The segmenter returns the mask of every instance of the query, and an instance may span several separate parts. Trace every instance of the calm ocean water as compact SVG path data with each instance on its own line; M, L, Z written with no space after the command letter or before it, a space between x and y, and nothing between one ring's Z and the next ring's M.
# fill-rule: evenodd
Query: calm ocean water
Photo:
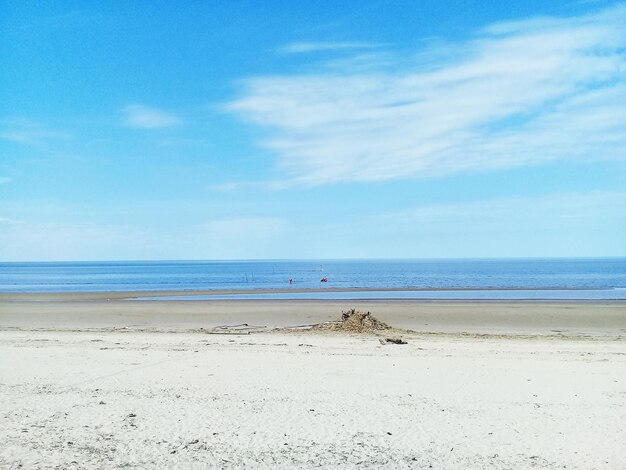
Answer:
M429 260L381 261L359 260L281 261L178 261L154 262L73 262L51 263L0 263L0 292L70 292L253 289L290 288L289 279L293 280L292 288L351 288L355 287L376 288L443 288L498 289L519 288L535 290L557 289L601 290L611 294L594 294L592 298L626 298L626 258L606 258L600 259L467 260ZM326 283L319 282L322 277L329 279Z

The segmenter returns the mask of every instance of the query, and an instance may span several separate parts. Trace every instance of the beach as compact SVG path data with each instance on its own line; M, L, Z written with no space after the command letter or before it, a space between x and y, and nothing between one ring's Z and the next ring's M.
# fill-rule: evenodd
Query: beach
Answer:
M0 295L0 417L0 468L379 468L502 469L513 468L626 469L626 303L617 302L324 301L129 301L129 294ZM368 311L393 328L406 344L386 343L387 331L363 334L299 329L338 319L349 308ZM256 332L218 329L245 323Z

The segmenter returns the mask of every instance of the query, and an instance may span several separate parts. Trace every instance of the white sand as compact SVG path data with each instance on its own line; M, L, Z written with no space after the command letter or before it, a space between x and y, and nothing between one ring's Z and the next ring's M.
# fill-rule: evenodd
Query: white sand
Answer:
M377 338L326 334L261 334L233 336L187 333L30 331L5 329L0 334L0 468L310 468L525 469L626 469L626 341L614 338L570 339L539 338L531 339L478 338L438 335L408 337L409 345L381 345Z

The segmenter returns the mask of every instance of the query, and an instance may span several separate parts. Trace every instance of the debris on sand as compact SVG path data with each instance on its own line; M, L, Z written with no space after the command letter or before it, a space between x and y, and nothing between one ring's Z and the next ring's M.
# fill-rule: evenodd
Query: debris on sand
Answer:
M312 326L316 330L338 331L360 333L373 333L385 330L391 330L392 328L388 325L372 316L370 312L363 312L352 309L347 311L343 311L341 321L326 322Z
M352 309L342 312L341 320L318 324L311 327L312 330L368 334L379 336L379 340L383 345L390 344L407 344L407 342L397 335L391 336L386 335L402 333L403 330L395 329L373 316L370 312L362 312L355 309Z
M409 330L397 329L379 320L369 312L358 311L354 308L342 312L340 320L330 321L314 324L309 324L276 328L270 331L276 332L291 333L307 331L312 332L327 333L325 332L372 335L379 338L380 344L408 344L400 335L407 333L414 333ZM216 334L248 334L266 330L259 329L267 327L254 327L250 325L245 324L239 325L222 326L213 329L209 332ZM298 346L310 346L312 345L302 343Z
M407 344L407 342L400 337L387 337L383 339L382 338L379 340L381 344L385 345L389 343L394 344Z

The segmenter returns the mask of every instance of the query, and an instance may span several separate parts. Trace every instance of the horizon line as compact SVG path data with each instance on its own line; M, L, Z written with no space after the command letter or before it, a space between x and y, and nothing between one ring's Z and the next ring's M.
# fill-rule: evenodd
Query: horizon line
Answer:
M387 261L504 261L509 260L513 261L530 260L582 260L605 259L626 259L626 255L604 255L600 256L551 256L505 257L452 257L448 258L436 257L415 257L399 258L395 257L385 258L276 258L226 258L222 259L218 258L212 259L134 259L86 260L0 260L0 264L43 264L64 263L68 264L73 263L215 263L260 262L317 262L322 261L329 262L344 261L348 262L353 261L378 261L382 262Z

